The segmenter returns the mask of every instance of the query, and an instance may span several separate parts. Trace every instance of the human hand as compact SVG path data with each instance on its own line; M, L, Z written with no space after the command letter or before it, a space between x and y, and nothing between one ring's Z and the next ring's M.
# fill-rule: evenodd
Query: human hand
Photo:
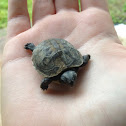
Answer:
M117 36L110 16L107 7L106 0L82 0L82 12L78 12L78 7L77 0L55 0L55 2L52 0L34 0L33 5L33 26L31 27L26 5L26 0L9 0L9 6L8 37L8 41L5 47L2 71L2 116L3 126L60 126L58 125L67 126L85 126L122 126L126 125L126 84L126 49L121 44ZM91 54L91 59L89 63L85 68L80 70L76 84L73 88L69 88L58 85L51 84L48 90L43 92L40 88L40 85L42 78L32 66L31 58L31 54L24 49L24 45L27 43L32 42L36 45L42 41L51 38L62 38L73 44L82 54Z

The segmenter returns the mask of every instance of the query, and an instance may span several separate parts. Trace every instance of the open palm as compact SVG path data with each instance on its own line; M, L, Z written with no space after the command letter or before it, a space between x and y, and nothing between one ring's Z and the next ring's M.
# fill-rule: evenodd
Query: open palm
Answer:
M76 126L114 126L116 125L121 126L126 125L126 101L125 103L126 95L126 65L125 67L126 59L126 50L120 43L114 29L112 21L107 9L107 5L104 0L100 1L95 0L95 4L92 0L82 0L82 12L78 12L77 0L69 0L69 2L65 0L55 0L55 7L53 1L34 0L33 5L33 27L31 28L25 1L24 1L9 0L9 5L8 40L4 50L4 57L2 71L2 78L3 82L2 87L2 114L3 126L71 126L69 125ZM40 88L40 84L42 80L42 76L39 75L33 67L31 59L31 53L24 49L24 45L27 43L32 42L36 45L42 41L51 38L61 38L66 40L73 44L82 54L91 54L91 60L87 66L79 71L79 73L76 85L72 88L66 87L61 85L51 84L48 90L43 92ZM18 6L20 9L15 8L14 6ZM21 8L22 5L25 8Z

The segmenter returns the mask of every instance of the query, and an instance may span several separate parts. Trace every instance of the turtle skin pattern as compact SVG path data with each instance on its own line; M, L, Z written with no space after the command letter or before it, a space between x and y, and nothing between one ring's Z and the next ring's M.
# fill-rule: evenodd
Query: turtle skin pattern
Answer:
M42 74L45 77L52 77L56 76L60 73L66 69L74 67L78 67L82 65L83 63L83 58L79 51L76 49L75 49L73 45L69 43L65 40L61 39L50 39L42 42L38 45L37 45L33 51L32 59L33 63L33 64L38 72Z

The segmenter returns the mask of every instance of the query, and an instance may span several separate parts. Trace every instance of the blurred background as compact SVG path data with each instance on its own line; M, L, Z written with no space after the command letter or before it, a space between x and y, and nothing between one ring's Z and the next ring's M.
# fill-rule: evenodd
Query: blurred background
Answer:
M115 23L115 28L119 37L125 47L126 45L126 0L108 0L110 14L112 18L114 25ZM4 46L6 42L7 27L7 23L8 7L8 0L1 0L0 3L0 74L1 72L1 68L2 58L2 54ZM31 18L32 14L32 0L27 0L28 2L28 10ZM0 85L1 83L1 73L0 75ZM1 119L0 120L0 126L1 126ZM80 4L80 0L79 1L79 6ZM1 114L0 113L0 118L1 118Z

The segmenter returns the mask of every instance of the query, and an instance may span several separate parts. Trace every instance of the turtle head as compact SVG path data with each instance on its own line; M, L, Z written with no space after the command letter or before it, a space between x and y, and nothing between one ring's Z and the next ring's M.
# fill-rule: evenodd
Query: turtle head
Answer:
M77 77L77 73L75 71L69 70L70 71L66 71L61 75L60 79L61 83L67 84L71 86L73 86Z

